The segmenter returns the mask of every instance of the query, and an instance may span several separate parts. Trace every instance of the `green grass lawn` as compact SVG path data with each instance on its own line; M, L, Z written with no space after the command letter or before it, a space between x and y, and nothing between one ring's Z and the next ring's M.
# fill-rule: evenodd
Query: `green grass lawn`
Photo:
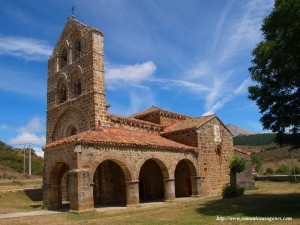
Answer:
M132 208L120 210L104 212L92 212L79 214L65 213L54 215L17 218L0 220L0 224L150 224L231 224L300 224L300 184L294 184L286 182L256 182L257 190L247 190L244 196L231 199L223 199L220 197L210 197L202 199L195 199L176 201L172 203L158 204L157 206ZM292 217L293 221L278 221L274 222L264 221L218 221L217 218L240 217ZM41 201L34 201L24 194L23 197L16 196L17 199L23 199L25 205L26 197L29 204L42 205ZM5 203L7 207L14 211L21 208L13 204L8 207L9 203ZM3 208L3 197L0 200L0 212ZM16 193L17 195L23 195L19 193ZM12 195L9 199L13 199Z

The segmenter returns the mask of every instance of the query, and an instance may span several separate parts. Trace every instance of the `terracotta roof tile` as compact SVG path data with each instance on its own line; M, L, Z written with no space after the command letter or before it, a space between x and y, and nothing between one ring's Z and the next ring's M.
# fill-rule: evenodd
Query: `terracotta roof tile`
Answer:
M110 127L111 128L104 128L98 131L84 131L75 135L67 137L61 139L48 144L48 145L44 146L43 150L50 149L54 147L59 146L70 143L90 143L107 145L120 146L133 146L155 148L167 149L188 150L197 150L197 148L178 143L174 141L169 140L156 134L152 134L144 132Z
M149 126L153 126L159 128L163 128L163 126L159 124L154 123L142 120L131 117L126 117L114 114L107 114L108 118L109 116L111 120L114 121L119 120L117 119L122 120L131 121L137 123L142 124L146 126L148 125Z
M129 117L139 118L145 115L152 114L150 113L158 112L159 114L170 115L176 116L176 117L184 119L192 118L192 117L182 114L170 111L165 109L159 108L155 106L153 106L145 110L134 114Z
M251 155L251 152L250 152L243 150L235 148L234 147L234 151L240 152L240 153L248 155Z
M216 115L214 114L212 115L199 117L185 120L181 120L173 123L165 128L164 131L166 133L189 129L195 128L197 129L212 119L216 117Z

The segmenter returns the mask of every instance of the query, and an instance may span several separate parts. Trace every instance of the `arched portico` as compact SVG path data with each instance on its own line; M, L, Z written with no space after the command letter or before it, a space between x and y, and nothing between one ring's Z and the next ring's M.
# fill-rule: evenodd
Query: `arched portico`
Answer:
M47 195L48 201L48 209L56 209L61 208L65 205L63 205L63 200L64 200L68 201L69 191L69 178L68 180L69 167L66 163L62 162L55 163L55 164L50 172L49 180L48 197Z
M195 189L193 193L193 188L197 188L196 187L192 185L192 181L197 175L196 169L192 162L187 159L183 159L178 162L176 166L174 177L175 177L175 196L178 197L187 197L192 195L195 191Z
M164 180L169 179L169 175L168 170L165 164L161 161L157 159L153 158L146 160L141 167L139 175L139 194L140 200L141 202L150 201L155 201L159 200L164 199L165 193L165 187Z
M106 160L101 162L95 171L93 178L94 188L93 187L94 201L94 205L113 205L126 204L127 200L126 195L126 173L127 175L127 179L131 179L130 178L127 171L123 172L124 168L126 168L124 164L118 161L114 160ZM122 166L119 164L123 164Z

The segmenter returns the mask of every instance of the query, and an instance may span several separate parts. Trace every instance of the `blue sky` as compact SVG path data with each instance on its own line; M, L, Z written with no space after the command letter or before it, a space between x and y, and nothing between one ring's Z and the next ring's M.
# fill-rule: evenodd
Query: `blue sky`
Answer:
M55 0L0 0L0 7L0 117L0 140L15 146L25 143L33 143L37 150L45 144L46 102L47 61L71 12L71 7L75 5L75 18L104 32L105 60L107 102L111 104L110 113L129 115L154 105L163 108L192 116L198 116L215 113L222 119L225 124L231 123L256 132L263 132L259 119L261 115L255 103L248 100L247 87L252 84L248 70L251 59L251 51L262 38L260 28L263 20L270 12L273 6L273 0L176 0L88 0L84 1L74 0L59 1Z

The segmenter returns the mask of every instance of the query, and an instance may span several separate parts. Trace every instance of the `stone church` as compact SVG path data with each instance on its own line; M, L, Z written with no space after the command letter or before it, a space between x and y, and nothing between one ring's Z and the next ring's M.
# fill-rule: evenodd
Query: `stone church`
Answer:
M77 21L74 17L70 17L67 22L48 62L47 107L47 145L43 148L44 154L43 201L48 209L56 209L68 204L71 211L86 211L102 205L122 205L132 206L151 201L171 201L179 197L202 196L219 194L223 186L229 182L229 159L234 154L232 134L216 115L203 116L195 118L153 106L145 110L127 117L109 113L106 101L104 69L104 49L103 32Z

